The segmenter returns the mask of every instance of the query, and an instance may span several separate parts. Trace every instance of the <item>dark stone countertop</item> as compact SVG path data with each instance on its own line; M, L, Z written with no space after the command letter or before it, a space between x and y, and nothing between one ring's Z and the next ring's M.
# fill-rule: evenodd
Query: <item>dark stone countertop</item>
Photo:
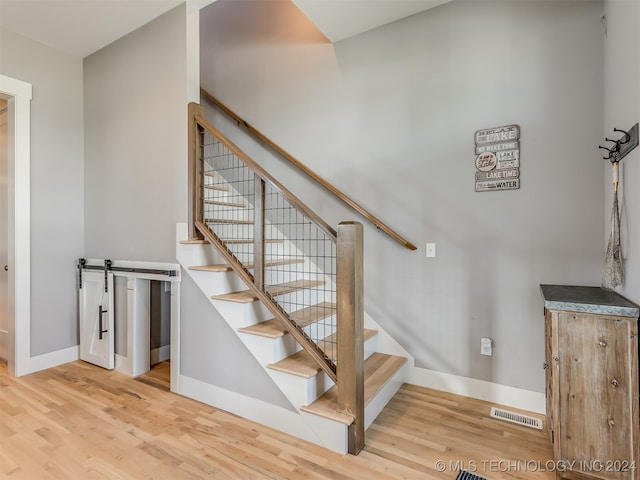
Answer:
M540 285L545 307L552 310L560 310L609 315L634 317L638 317L640 311L639 307L614 291L604 289L599 287L553 285Z

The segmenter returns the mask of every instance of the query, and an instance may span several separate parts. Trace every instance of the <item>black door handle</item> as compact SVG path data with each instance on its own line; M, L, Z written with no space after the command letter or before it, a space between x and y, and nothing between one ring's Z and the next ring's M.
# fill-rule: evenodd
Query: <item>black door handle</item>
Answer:
M103 338L103 334L108 332L108 330L103 330L103 322L102 317L103 319L103 314L108 312L108 310L103 310L103 309L102 305L98 305L98 312L99 318L98 316L99 324L99 339L102 340Z

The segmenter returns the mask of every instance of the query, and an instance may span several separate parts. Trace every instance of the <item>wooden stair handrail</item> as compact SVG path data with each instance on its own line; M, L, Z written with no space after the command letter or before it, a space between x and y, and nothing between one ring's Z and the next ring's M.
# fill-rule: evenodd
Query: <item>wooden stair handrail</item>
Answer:
M383 231L405 247L411 250L416 250L417 247L388 226L351 198L321 177L281 147L267 137L257 129L252 126L219 100L203 88L200 88L201 94L223 112L254 135L261 141L284 157L288 161L355 210L368 220L373 223L376 228Z

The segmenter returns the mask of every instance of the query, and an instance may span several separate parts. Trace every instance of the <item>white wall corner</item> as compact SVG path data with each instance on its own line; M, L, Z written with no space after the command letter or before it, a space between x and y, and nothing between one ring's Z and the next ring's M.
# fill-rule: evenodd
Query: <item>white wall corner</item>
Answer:
M186 62L187 102L193 102L200 103L200 64L199 13L200 7L192 0L186 2Z

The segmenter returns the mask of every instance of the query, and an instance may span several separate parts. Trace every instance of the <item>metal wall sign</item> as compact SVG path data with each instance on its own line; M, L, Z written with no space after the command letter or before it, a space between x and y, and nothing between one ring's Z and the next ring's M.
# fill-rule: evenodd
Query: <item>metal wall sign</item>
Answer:
M508 125L476 131L474 137L476 158L475 163L476 168L475 179L476 185L475 192L520 189L520 156L519 149L520 129L518 125Z

